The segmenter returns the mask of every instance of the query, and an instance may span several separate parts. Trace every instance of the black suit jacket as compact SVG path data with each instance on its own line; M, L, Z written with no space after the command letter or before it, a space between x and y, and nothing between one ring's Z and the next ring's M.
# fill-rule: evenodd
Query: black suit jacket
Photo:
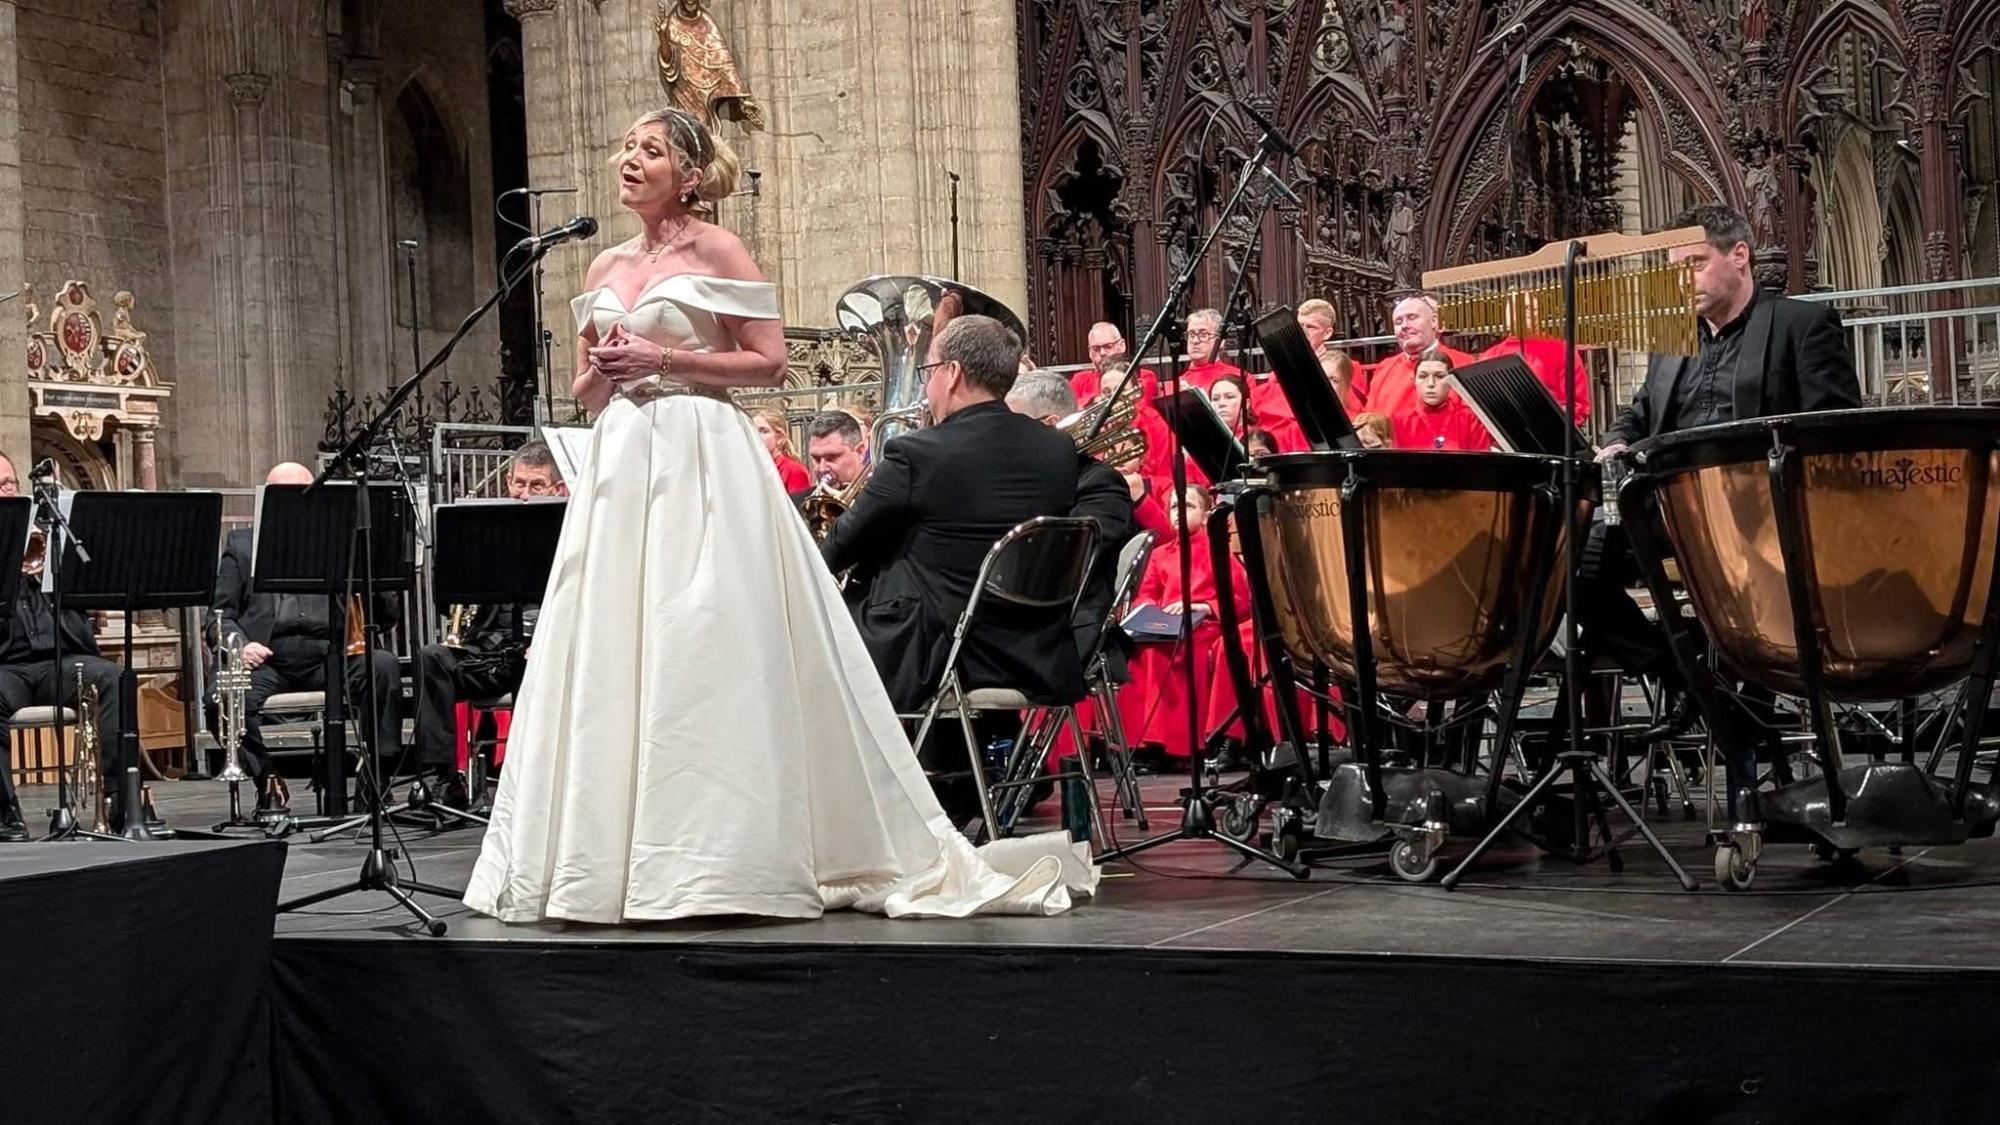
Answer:
M881 459L853 507L835 523L821 549L834 572L853 568L846 590L859 628L896 707L909 711L923 705L941 677L953 626L969 600L982 562L997 540L1017 524L1038 516L1066 516L1076 504L1079 461L1072 439L995 401L963 408L939 424L898 437L881 451ZM989 602L961 660L967 687L1013 686L1038 702L1068 702L1083 695L1082 672L1067 607L1058 613L988 615Z
M1857 374L1839 314L1829 306L1761 293L1744 327L1735 377L1729 388L1734 420L1745 420L1762 416L1857 407L1861 404ZM1606 433L1605 442L1633 442L1662 432L1668 405L1675 388L1698 373L1699 358L1655 355L1650 359L1646 381Z
M0 663L15 664L47 659L54 650L55 623L52 619L53 601L42 591L40 577L22 575L15 603L8 620L4 637L0 637ZM76 610L65 608L60 621L61 649L65 657L76 655L101 656L90 622Z
M233 633L271 648L279 638L296 641L331 642L329 598L318 595L286 595L257 592L252 574L253 529L240 528L229 531L218 567L213 607L223 638ZM379 596L375 602L376 622L394 622L400 615L400 601L393 596Z

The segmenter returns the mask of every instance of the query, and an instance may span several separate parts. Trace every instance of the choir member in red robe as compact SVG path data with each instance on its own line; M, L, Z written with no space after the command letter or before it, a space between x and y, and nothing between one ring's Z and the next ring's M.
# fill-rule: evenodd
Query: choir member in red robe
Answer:
M1470 354L1439 344L1439 324L1436 304L1431 298L1419 295L1407 298L1397 304L1393 312L1393 326L1399 349L1397 353L1379 362L1362 378L1357 379L1356 397L1367 410L1384 414L1392 419L1417 402L1415 372L1418 359L1436 347L1455 366L1473 361Z
M1189 710L1193 709L1201 737L1207 737L1206 702L1213 685L1219 628L1216 618L1216 583L1204 524L1209 509L1206 493L1190 487L1187 493L1187 516L1192 533L1190 543L1190 579L1186 591L1189 610L1206 614L1189 639L1143 643L1131 665L1131 682L1119 692L1119 706L1128 739L1161 745L1169 756L1184 763L1194 749L1188 743ZM1134 605L1155 605L1175 613L1181 607L1180 548L1177 537L1166 538L1154 547ZM1242 567L1232 560L1230 578L1238 606L1248 606L1249 589ZM1188 698L1182 661L1195 660L1195 697ZM1179 505L1168 505L1169 517L1178 519Z
M796 458L789 437L787 420L782 412L772 409L757 409L750 414L752 423L777 467L783 486L789 494L809 488L812 484L812 479L804 464Z
M1219 311L1205 307L1188 315L1186 322L1186 341L1190 362L1181 374L1181 386L1207 390L1216 378L1226 375L1242 375L1241 368L1223 359L1222 317Z
M1092 324L1087 337L1087 353L1091 367L1075 372L1070 378L1071 387L1076 396L1079 408L1087 407L1099 396L1103 383L1114 365L1130 366L1126 340L1118 327L1107 322ZM1146 377L1152 378L1150 371Z
M1418 402L1391 417L1395 447L1405 449L1485 452L1493 448L1491 436L1473 412L1446 383L1453 365L1439 353L1422 358L1416 366L1415 381Z
M1362 407L1355 388L1357 366L1345 352L1329 346L1337 325L1335 311L1330 302L1315 298L1301 303L1295 313L1296 321L1319 360L1323 371L1350 417L1361 412Z

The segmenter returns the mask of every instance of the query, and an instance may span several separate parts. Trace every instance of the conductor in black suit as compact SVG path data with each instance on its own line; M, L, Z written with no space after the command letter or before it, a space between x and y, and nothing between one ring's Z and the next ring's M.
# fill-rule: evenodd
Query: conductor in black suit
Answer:
M256 590L253 575L253 530L237 528L229 533L218 569L214 608L222 642L234 637L242 639L244 663L253 670L245 703L245 733L242 764L256 779L260 808L273 808L261 733L261 712L268 697L285 692L326 690L326 664L335 638L327 596L262 593ZM363 675L372 675L377 708L376 749L386 766L401 749L402 706L399 663L393 653L371 647L366 657L346 657L347 691L358 702ZM266 484L308 485L314 477L303 465L288 462L272 468ZM372 610L383 621L394 617L398 608L395 597L379 597Z
M925 703L941 677L953 626L970 598L982 562L995 543L1017 524L1038 516L1067 516L1076 504L1079 462L1072 439L1008 408L1004 400L1018 375L1022 344L1006 326L988 316L964 315L952 319L933 339L928 360L920 369L934 424L885 443L876 468L851 509L835 522L823 545L824 558L835 572L853 568L845 591L860 631L897 709L911 711ZM1037 701L1078 699L1084 692L1081 664L1067 610L995 619L969 638L962 659L967 688L1008 685Z
M1742 215L1722 205L1703 205L1683 213L1672 226L1701 226L1707 234L1702 243L1669 251L1670 260L1693 262L1699 342L1697 356L1652 356L1644 384L1608 429L1600 462L1621 455L1630 443L1661 434L1772 415L1860 407L1858 378L1839 315L1833 308L1760 291L1752 276L1752 227ZM1610 657L1629 671L1656 676L1673 688L1680 680L1660 628L1647 621L1625 591L1638 575L1622 531L1601 527L1603 563L1578 584L1579 616L1585 646ZM1728 759L1731 796L1755 777L1748 740L1736 740Z

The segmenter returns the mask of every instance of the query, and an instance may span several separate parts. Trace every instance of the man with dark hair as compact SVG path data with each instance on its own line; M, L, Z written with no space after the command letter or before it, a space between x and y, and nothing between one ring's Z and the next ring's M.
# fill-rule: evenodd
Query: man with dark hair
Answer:
M817 415L808 426L808 458L814 480L838 489L847 487L860 477L867 463L868 448L863 427L854 415L842 410L830 410Z
M898 437L877 452L877 467L851 509L834 523L822 549L833 571L852 570L846 589L858 626L894 703L906 711L922 704L940 679L953 625L969 599L981 564L993 544L1016 525L1034 517L1067 515L1077 500L1078 458L1072 439L1008 409L1003 400L1016 381L1021 342L998 320L961 314L935 335L921 373L934 424ZM1067 612L1026 617L983 629L963 657L969 687L1003 685L1019 688L1035 699L1072 699L1082 695L1082 672Z
M1700 354L1694 357L1654 355L1643 385L1607 431L1599 461L1616 457L1641 438L1709 425L1779 414L1857 407L1861 404L1857 375L1838 313L1829 307L1759 291L1752 274L1752 229L1744 216L1722 205L1703 205L1677 216L1671 227L1701 226L1707 234L1702 242L1668 251L1671 261L1693 261ZM1610 657L1630 672L1653 675L1677 689L1681 681L1662 632L1646 618L1625 592L1638 573L1622 530L1598 524L1592 536L1602 536L1601 564L1577 584L1583 645ZM1755 783L1755 758L1750 738L1722 737L1731 803L1738 789ZM1670 726L1685 726L1689 715L1684 695Z
M525 671L526 651L540 607L532 603L477 606L466 620L448 620L445 642L425 646L417 655L416 670L420 683L416 729L419 770L435 787L434 794L450 807L465 808L468 797L457 760L459 701L498 698L518 690ZM523 500L566 497L568 493L547 443L533 439L518 448L508 466L507 485L509 498Z
M1680 215L1673 225L1704 227L1705 241L1669 251L1670 261L1693 261L1700 348L1698 357L1653 356L1643 386L1607 431L1601 459L1612 457L1640 438L1717 423L1780 414L1860 406L1858 379L1838 312L1829 306L1760 292L1751 273L1751 228L1745 217L1722 205L1701 205Z
M115 807L122 791L117 782L125 775L121 753L120 666L102 658L87 620L76 611L66 609L58 622L38 575L21 575L12 615L0 637L0 842L22 842L30 838L11 778L11 717L18 711L29 706L75 705L79 671L84 682L98 688L103 783L114 802L114 817L122 818L128 810ZM11 459L0 452L0 497L19 496L20 481ZM61 635L63 669L59 674L53 665L58 629ZM77 808L76 815L88 828L93 813Z

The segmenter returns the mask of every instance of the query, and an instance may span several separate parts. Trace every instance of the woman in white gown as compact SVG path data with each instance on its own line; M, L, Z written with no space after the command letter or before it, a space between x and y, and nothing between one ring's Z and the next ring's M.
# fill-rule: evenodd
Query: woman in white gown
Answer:
M603 923L725 914L812 918L828 908L857 908L901 916L1060 912L1095 882L1081 851L1045 837L974 850L942 814L837 590L749 420L728 402L726 387L776 384L785 366L777 299L734 234L693 217L694 202L729 195L736 178L736 158L689 114L671 109L640 118L617 154L621 203L644 221L641 235L598 256L574 305L580 339L576 397L597 417L591 450L571 497L516 712L492 821L464 901L510 923L550 919Z

